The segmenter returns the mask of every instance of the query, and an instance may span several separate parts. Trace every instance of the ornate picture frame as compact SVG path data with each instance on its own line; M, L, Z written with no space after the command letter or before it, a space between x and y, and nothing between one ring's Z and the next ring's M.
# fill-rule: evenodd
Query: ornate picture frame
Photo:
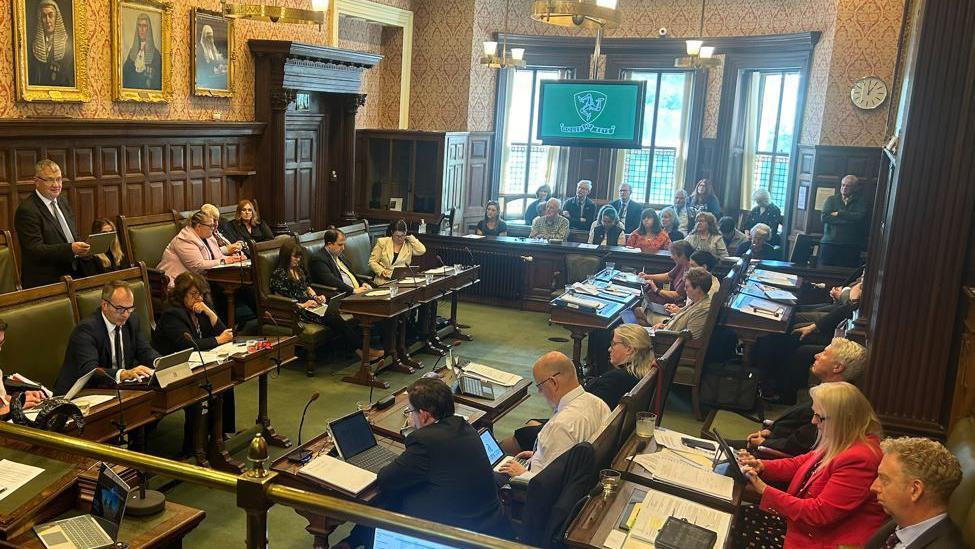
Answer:
M13 0L14 34L14 58L16 78L16 96L18 100L30 102L84 102L89 100L87 64L88 46L87 42L85 0Z
M190 32L192 49L190 63L193 82L193 94L199 96L222 97L232 97L233 93L232 88L235 71L234 52L234 25L232 19L224 17L221 13L200 8L194 8L191 14Z
M113 99L117 101L152 102L168 102L172 95L171 31L172 27L172 4L161 0L112 0L112 51Z

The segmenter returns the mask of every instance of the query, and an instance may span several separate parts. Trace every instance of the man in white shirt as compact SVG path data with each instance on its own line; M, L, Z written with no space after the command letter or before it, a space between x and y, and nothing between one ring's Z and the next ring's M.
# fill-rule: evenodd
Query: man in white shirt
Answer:
M889 549L945 549L965 546L958 529L947 515L949 498L962 479L962 471L958 460L940 443L920 437L903 437L884 440L881 444L884 456L878 468L878 474L871 487L879 502L893 520L880 528L867 544L866 548Z
M513 460L502 466L501 472L527 481L575 445L590 438L609 416L610 410L603 400L587 392L579 383L573 363L566 355L558 352L549 352L541 357L533 366L533 375L535 386L555 412L538 434L534 450L520 452L516 457L530 460L527 468Z

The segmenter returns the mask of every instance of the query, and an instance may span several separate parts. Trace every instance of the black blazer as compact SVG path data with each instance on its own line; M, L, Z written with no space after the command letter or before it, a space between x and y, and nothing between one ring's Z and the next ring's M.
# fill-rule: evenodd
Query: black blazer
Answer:
M250 240L257 242L269 241L274 239L274 235L269 226L263 221L253 228L253 232L249 232L243 222L237 219L233 219L227 223L226 228L220 228L227 238L233 241L240 241L247 242Z
M69 240L63 233L60 225L50 210L35 192L31 192L17 207L14 224L21 250L21 277L24 288L28 288L58 282L62 276L73 274L76 264ZM77 241L78 235L74 217L66 198L63 194L58 199L58 206L72 232L71 238Z
M394 510L414 517L432 520L486 534L507 537L510 529L502 510L491 466L477 432L460 416L450 416L407 435L405 452L379 472L377 482L382 498Z
M117 371L112 363L112 352L109 334L100 309L93 314L80 322L71 333L65 357L55 387L55 394L64 395L78 379L92 370L99 367L103 368L107 374L114 377ZM138 316L133 313L121 328L125 368L129 369L138 365L145 365L151 367L153 362L159 355L149 344L142 334ZM92 385L98 383L93 380Z
M625 219L621 218L623 221L625 231L627 234L631 233L640 226L643 208L643 205L629 199ZM615 208L618 214L622 214L622 201L618 199L610 203L611 206Z
M920 535L907 549L955 549L965 547L963 539L959 530L949 517L946 517ZM879 549L883 548L886 540L896 528L896 522L890 521L879 529L866 544L866 549Z
M786 410L778 419L774 421L770 429L770 436L766 438L763 446L784 452L794 456L809 452L816 443L818 432L816 426L811 423L813 413L811 402L807 401L795 405Z
M580 203L577 196L572 196L564 201L562 208L563 211L569 211L570 229L583 230L588 231L597 214L595 203L587 197L583 203Z
M190 333L199 348L204 351L212 349L218 345L216 337L227 329L225 325L218 317L217 325L211 325L209 317L204 314L196 314L200 330L198 334L190 316L190 312L182 307L171 307L163 311L152 334L152 347L165 356L193 346L183 338L183 333Z
M624 368L616 367L612 367L610 370L597 377L592 379L585 387L586 391L597 396L603 400L611 410L616 407L623 395L633 388L639 380Z
M768 243L764 243L762 249L757 254L753 251L751 258L755 260L775 260L779 259L778 255L774 247ZM747 240L738 245L738 246L734 253L737 257L741 257L752 248L752 244L750 240ZM728 250L730 254L733 251Z
M310 278L313 283L320 284L336 288L341 292L350 293L355 289L344 282L340 271L336 262L329 252L323 247L320 251L309 256L309 264Z

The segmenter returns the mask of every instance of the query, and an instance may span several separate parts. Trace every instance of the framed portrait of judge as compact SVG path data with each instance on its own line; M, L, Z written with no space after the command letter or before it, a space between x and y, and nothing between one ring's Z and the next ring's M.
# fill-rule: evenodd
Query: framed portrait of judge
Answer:
M171 96L171 50L172 4L159 0L112 0L112 51L114 100L119 101L156 102L168 102Z
M193 81L193 94L201 96L232 97L232 84L234 71L233 60L234 45L233 36L233 20L224 17L219 13L194 7L190 28L193 59L191 61Z
M88 90L85 0L13 0L16 89L17 100L26 101L80 102L89 100Z

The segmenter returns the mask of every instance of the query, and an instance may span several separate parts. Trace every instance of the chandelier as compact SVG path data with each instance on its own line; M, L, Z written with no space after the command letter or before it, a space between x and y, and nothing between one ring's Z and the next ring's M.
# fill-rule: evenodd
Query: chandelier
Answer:
M686 56L675 59L675 67L682 68L692 68L699 69L720 66L720 61L713 57L714 53L714 46L705 46L703 40L699 39L693 39L691 40L686 40ZM705 8L706 0L702 0L699 32L698 36L704 37L704 28Z
M526 65L524 58L525 48L511 48L509 53L506 41L508 32L508 22L509 2L506 2L505 7L504 34L502 40L500 54L497 49L499 45L497 41L483 41L483 54L480 59L480 63L489 67L497 69L508 68L521 68Z
M233 19L248 19L269 21L275 23L317 24L320 28L324 23L330 0L311 0L312 9L306 9L258 4L238 4L230 3L226 0L221 0L222 12L225 17Z
M599 30L618 26L621 22L621 15L617 7L617 0L534 0L532 18L538 21L559 26L593 29Z

